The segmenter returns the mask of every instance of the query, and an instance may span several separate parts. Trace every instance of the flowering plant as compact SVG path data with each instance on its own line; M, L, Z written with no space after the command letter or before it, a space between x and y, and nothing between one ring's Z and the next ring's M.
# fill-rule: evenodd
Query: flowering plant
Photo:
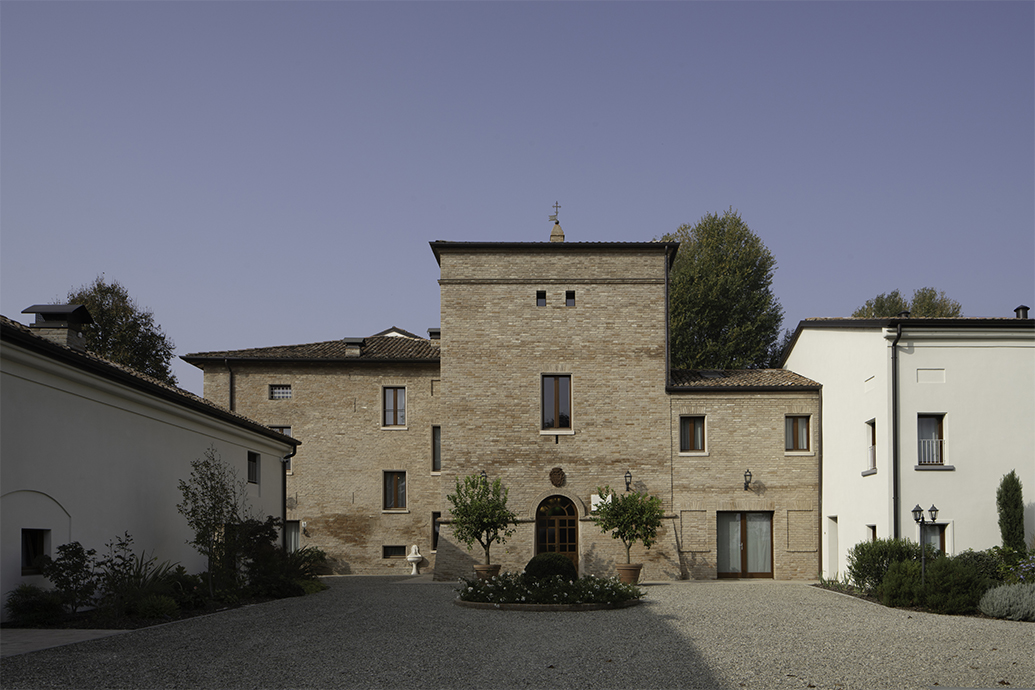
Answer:
M523 573L505 572L488 580L460 578L457 591L460 600L501 604L615 604L644 597L644 592L634 585L623 584L616 578L605 579L588 576L574 580L566 580L559 575L551 579L537 580L525 577Z

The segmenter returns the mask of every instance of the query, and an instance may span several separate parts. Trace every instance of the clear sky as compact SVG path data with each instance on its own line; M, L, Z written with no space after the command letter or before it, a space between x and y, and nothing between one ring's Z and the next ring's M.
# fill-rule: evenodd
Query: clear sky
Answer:
M422 335L439 324L438 268L428 241L547 241L555 201L568 241L645 241L732 206L772 251L778 263L774 284L789 329L807 317L845 316L877 293L933 286L962 303L966 316L1010 316L1020 303L1035 307L1035 2L605 2L364 2L4 2L0 14L0 313L27 323L26 306L57 300L101 274L122 282L174 340L177 354L367 336L394 325ZM177 360L180 385L201 394L201 372Z

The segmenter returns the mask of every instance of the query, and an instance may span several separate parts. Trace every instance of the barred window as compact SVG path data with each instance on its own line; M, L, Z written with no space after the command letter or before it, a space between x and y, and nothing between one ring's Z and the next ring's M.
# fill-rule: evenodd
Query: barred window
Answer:
M279 400L292 398L292 389L290 384L269 384L269 400Z

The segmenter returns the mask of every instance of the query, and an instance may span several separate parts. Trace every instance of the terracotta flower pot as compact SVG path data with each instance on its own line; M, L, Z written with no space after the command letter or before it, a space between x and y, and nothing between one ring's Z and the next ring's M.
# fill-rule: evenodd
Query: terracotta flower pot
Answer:
M474 568L476 574L479 579L486 580L490 580L499 573L501 567L498 563L494 565L475 565Z
M620 581L625 584L636 584L639 579L642 567L642 564L620 564L616 566Z

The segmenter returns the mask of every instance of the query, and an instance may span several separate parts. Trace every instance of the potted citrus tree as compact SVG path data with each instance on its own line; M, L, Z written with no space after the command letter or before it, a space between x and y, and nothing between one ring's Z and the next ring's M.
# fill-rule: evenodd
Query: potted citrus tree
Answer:
M631 546L639 541L648 551L655 542L663 515L661 498L632 491L621 495L607 487L597 489L601 500L597 508L597 521L601 531L611 533L612 538L621 540L626 550L626 563L616 565L621 581L628 584L634 584L639 580L642 564L632 564L630 554Z
M485 474L456 478L455 493L446 496L451 505L451 527L458 541L466 545L469 551L476 542L482 546L485 556L485 565L475 565L476 574L483 579L490 579L499 572L500 565L491 565L490 548L493 543L504 543L514 532L513 526L517 524L517 515L507 508L507 490L498 478L490 483Z

